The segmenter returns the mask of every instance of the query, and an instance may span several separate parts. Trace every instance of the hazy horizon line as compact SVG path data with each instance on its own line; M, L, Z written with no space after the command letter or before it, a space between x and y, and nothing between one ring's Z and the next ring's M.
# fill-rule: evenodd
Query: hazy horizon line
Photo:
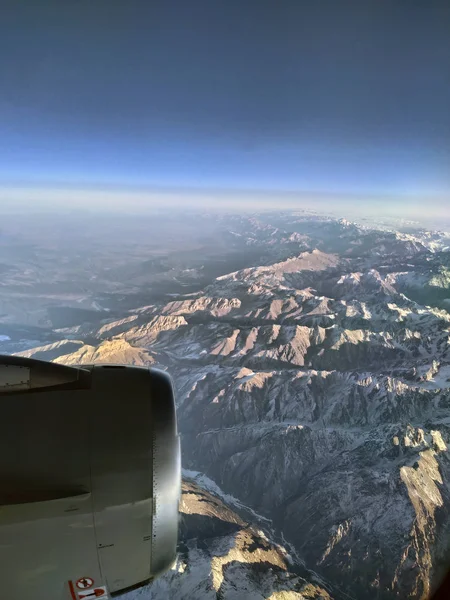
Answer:
M334 191L326 188L318 189L299 188L259 187L251 185L243 186L219 185L215 186L207 185L173 185L154 183L135 183L115 182L111 183L103 181L83 182L71 180L51 180L41 179L33 180L1 179L0 184L0 192L5 189L33 189L37 190L46 189L93 191L101 190L106 191L136 191L165 193L163 192L190 193L209 193L222 194L245 193L267 195L274 194L320 196L338 198L361 197L375 199L394 198L402 198L406 199L430 197L437 199L447 199L450 203L450 190L446 192L421 191L416 193L408 191L403 192L386 190L377 192L365 190L356 190Z
M387 217L427 220L439 218L450 219L450 198L446 196L426 196L422 194L386 194L297 190L257 189L165 186L100 184L87 185L79 182L63 183L52 182L47 185L28 182L20 184L0 185L0 211L10 212L18 209L27 210L76 210L83 209L141 213L156 209L198 209L219 212L227 211L244 212L283 210L312 210L331 215L339 212L341 216L352 219L356 216Z

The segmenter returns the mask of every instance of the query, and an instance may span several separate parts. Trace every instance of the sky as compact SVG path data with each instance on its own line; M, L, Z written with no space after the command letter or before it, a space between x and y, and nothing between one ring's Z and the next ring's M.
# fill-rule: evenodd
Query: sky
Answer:
M42 194L51 189L150 188L282 191L355 197L363 200L377 194L388 198L432 200L441 206L450 206L450 2L446 0L160 0L28 0L3 0L0 19L0 203L14 189L32 189Z

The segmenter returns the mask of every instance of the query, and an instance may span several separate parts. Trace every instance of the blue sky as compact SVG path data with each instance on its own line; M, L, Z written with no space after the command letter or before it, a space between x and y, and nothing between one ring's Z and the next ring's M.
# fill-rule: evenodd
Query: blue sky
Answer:
M174 1L155 2L97 0L90 2L41 2L10 2L5 5L0 23L0 186L94 185L208 187L228 189L313 190L342 193L418 195L450 198L450 3L443 1L367 2L280 0Z

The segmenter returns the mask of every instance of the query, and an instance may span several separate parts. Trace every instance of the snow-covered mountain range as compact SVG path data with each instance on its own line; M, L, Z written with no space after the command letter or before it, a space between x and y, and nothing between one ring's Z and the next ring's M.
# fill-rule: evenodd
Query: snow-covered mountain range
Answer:
M450 254L446 232L403 232L372 229L342 220L293 214L221 217L220 242L240 252L239 268L208 278L196 255L194 270L199 289L157 297L154 301L101 314L98 320L53 329L46 343L21 350L18 354L69 364L100 362L126 362L138 365L152 364L170 371L176 385L184 467L204 473L225 491L272 523L273 530L295 549L297 561L332 585L322 592L313 580L294 573L280 550L237 517L227 514L235 509L222 500L223 524L210 536L216 516L194 518L189 503L199 508L199 495L213 508L219 500L191 481L184 484L183 550L176 568L154 587L154 598L351 598L356 599L427 598L450 563ZM258 548L260 558L255 563L247 547Z

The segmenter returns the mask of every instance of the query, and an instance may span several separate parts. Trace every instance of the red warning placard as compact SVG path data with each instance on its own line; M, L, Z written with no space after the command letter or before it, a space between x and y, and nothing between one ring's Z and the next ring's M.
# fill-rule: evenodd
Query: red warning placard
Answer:
M102 586L101 587L97 587L89 589L82 591L78 591L78 599L94 600L97 598L101 598L102 600L106 600L108 597L106 587Z
M79 579L76 582L76 587L79 589L86 589L91 588L94 584L94 580L88 577L84 577Z

